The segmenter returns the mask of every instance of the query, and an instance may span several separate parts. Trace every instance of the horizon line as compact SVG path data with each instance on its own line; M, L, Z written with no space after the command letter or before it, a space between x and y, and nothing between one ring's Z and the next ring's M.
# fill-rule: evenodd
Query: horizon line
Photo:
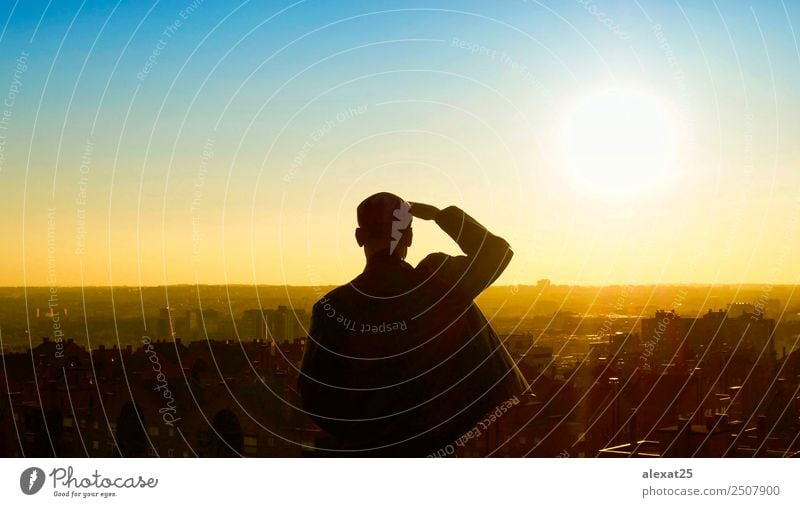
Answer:
M0 285L0 289L48 289L55 288L59 289L74 288L132 288L136 289L153 288L178 287L274 287L311 288L336 287L345 285L340 283L299 285L295 284L285 284L263 283L258 284L242 283L170 283L172 284L144 285L116 284L112 285L99 285L95 284L77 285ZM800 286L796 283L746 282L676 282L656 283L652 282L595 284L557 283L549 282L549 287L658 287L676 286L689 287L719 287L726 286L749 287L796 287ZM539 283L508 283L488 286L485 290L492 288L528 287L537 287Z

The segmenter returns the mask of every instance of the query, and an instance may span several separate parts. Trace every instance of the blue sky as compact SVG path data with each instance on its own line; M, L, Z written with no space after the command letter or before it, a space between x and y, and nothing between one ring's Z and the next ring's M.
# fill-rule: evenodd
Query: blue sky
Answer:
M775 275L761 259L777 259L788 247L783 224L790 223L800 182L798 139L800 63L795 30L800 28L800 7L791 2L699 1L392 1L219 2L183 0L154 2L4 1L0 7L0 93L12 89L19 56L27 56L10 112L0 178L0 211L9 217L0 227L12 246L1 259L13 269L0 277L0 284L43 283L42 247L46 208L57 208L60 281L79 284L77 267L85 262L90 283L240 282L309 284L342 282L362 262L350 243L353 207L367 193L389 187L413 199L459 204L510 238L519 255L503 281L524 282L546 277L568 283L762 281ZM558 125L577 98L609 83L624 83L658 97L686 121L684 154L675 176L652 195L627 195L612 201L571 188L551 148ZM86 210L75 204L88 143L92 146ZM74 255L78 211L86 213L89 247L84 255ZM419 231L420 241L445 250L452 247L435 231ZM210 143L213 153L201 186L197 184L204 149ZM201 252L188 262L193 223ZM800 273L789 265L776 278L791 283ZM202 212L190 210L199 189ZM654 234L654 221L670 233ZM690 244L676 249L676 237ZM334 127L314 136L329 121Z

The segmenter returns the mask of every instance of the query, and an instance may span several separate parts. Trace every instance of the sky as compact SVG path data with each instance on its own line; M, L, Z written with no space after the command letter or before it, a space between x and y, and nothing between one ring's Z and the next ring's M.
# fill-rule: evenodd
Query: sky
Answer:
M215 2L196 0L143 2L9 1L0 3L0 252L0 285L154 285L184 283L323 285L346 283L361 271L364 259L353 238L356 204L375 191L391 191L413 201L459 206L511 244L516 256L498 284L526 284L544 278L563 284L796 283L800 277L800 156L800 50L800 6L792 2L595 0L563 1L325 1ZM417 221L408 260L413 264L434 250L457 254L459 248L432 224ZM597 154L611 143L624 164Z

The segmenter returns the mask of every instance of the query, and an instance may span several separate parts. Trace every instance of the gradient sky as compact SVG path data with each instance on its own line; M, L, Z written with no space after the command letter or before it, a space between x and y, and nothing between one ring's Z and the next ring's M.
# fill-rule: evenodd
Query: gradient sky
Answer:
M800 274L800 111L800 5L781 1L414 1L213 2L209 1L105 2L5 1L0 6L0 119L0 217L0 285L76 285L202 283L319 285L344 283L360 271L364 259L353 239L356 203L374 191L389 190L415 201L458 205L510 242L517 255L500 283L534 283L539 277L570 284L663 283L796 283ZM681 118L678 165L668 178L652 188L611 196L574 184L557 152L559 125L577 99L610 84L623 84L658 98ZM417 223L409 260L415 262L431 251L458 252L433 224Z

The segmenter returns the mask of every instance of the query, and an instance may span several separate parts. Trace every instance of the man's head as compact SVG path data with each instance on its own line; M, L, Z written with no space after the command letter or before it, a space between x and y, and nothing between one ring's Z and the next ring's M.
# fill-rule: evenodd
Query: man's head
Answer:
M375 253L388 249L390 254L402 258L406 257L407 249L411 245L413 236L411 221L410 205L398 196L387 192L382 192L370 196L360 203L357 209L357 215L358 227L355 232L356 240L359 246L364 247L365 255L369 258Z

